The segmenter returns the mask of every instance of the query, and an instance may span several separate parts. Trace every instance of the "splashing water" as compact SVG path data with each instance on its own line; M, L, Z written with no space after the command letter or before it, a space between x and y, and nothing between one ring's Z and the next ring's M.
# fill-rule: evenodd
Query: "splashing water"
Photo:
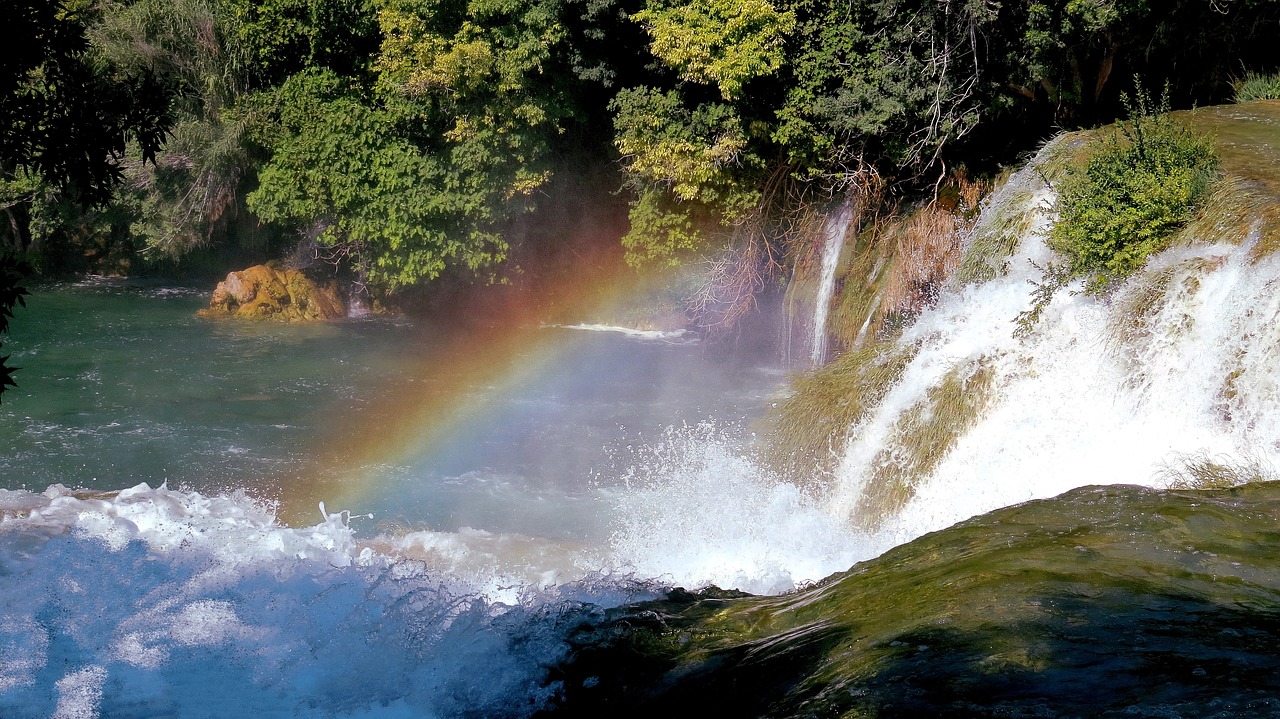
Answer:
M1166 251L1110 298L1060 291L1031 335L1022 341L1012 335L1018 314L1029 307L1032 284L1052 257L1045 240L1052 221L1053 192L1031 167L1010 180L1012 190L997 196L1020 207L989 205L983 213L1024 212L1030 225L1006 263L1007 273L987 282L954 287L904 333L898 343L918 348L897 385L857 428L845 451L829 501L830 512L877 527L886 543L902 542L998 507L1051 496L1088 484L1133 483L1162 486L1166 464L1187 453L1257 458L1264 466L1280 460L1280 417L1272 410L1280 398L1280 257L1251 260L1249 243L1198 242ZM887 508L872 501L885 468L911 452L905 417L939 417L929 397L948 375L966 367L982 367L991 373L990 400L931 472L905 478L899 506Z
M811 352L810 357L812 366L820 366L826 361L827 349L827 327L830 308L834 292L837 267L847 232L856 212L856 203L851 199L842 203L837 211L826 219L823 229L823 241L821 267L818 287L815 299L815 307L812 328Z
M669 430L664 442L648 448L628 472L626 490L617 496L616 529L609 543L613 561L622 570L682 587L720 586L767 594L785 592L825 577L875 553L866 536L825 511L815 493L769 475L744 450L742 439L710 422L696 426Z
M313 527L291 528L276 524L269 508L241 494L216 498L141 485L108 498L77 497L56 486L41 494L0 491L0 716L16 719L31 717L284 716L426 717L460 715L525 716L556 691L541 668L565 651L561 636L570 627L593 619L592 605L610 605L657 596L650 588L621 581L584 581L543 592L527 590L506 604L487 599L464 582L430 570L426 563L382 554L359 544L339 512Z

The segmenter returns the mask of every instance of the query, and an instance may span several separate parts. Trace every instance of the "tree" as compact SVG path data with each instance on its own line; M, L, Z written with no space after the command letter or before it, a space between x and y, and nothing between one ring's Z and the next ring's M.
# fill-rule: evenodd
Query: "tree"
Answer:
M235 107L250 85L251 62L237 21L225 4L210 0L137 0L128 3L112 2L89 33L94 51L112 66L131 73L156 77L173 103L174 123L169 140L150 165L140 162L136 152L124 162L126 184L114 201L131 219L129 232L146 242L146 251L176 258L197 247L209 245L239 212L260 158L243 138L244 119ZM239 226L236 241L253 232Z
M454 260L476 268L500 259L504 247L489 221L489 208L475 194L449 158L427 155L401 136L390 113L367 106L341 78L325 71L310 71L291 77L274 96L278 137L271 141L272 158L259 173L259 187L248 197L249 208L263 219L309 227L319 244L333 249L380 289L394 290L437 277Z
M785 61L784 42L795 27L795 15L790 12L779 12L766 0L696 0L686 3L667 4L656 0L632 17L644 25L652 40L651 51L667 65L677 70L682 79L717 86L725 100L733 100L740 96L746 83L755 78L771 74L779 69Z
M372 67L372 81L318 69L300 72L260 99L271 121L258 132L272 157L259 173L260 187L249 197L249 207L263 219L312 228L319 244L348 259L378 290L391 291L434 279L453 266L479 271L504 259L508 248L502 232L515 217L534 208L534 193L551 178L561 138L581 114L576 92L585 84L612 82L612 76L569 40L585 36L581 27L571 29L564 19L578 11L575 3L562 0L477 0L471 1L381 0L377 19L383 45Z
M28 294L27 290L20 284L24 276L29 273L29 268L12 253L0 253L0 335L8 331L9 320L13 317L14 306L25 306L24 296ZM17 368L6 365L10 356L0 356L0 396L7 389L16 385L12 376Z
M122 176L120 163L130 142L135 143L143 160L153 160L172 124L168 97L153 74L128 72L100 62L90 53L86 29L95 16L94 7L85 0L14 0L5 8L13 43L0 57L0 180L13 181L24 169L67 193L85 207L106 203ZM29 202L6 206L11 243L23 248L30 242L26 232L29 218Z

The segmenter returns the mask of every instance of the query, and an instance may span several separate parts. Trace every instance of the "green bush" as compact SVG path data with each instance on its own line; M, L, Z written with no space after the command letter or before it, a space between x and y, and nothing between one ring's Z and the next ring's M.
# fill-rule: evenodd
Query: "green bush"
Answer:
M1159 108L1153 108L1149 96L1139 88L1136 107L1130 106L1131 120L1120 124L1120 130L1104 139L1098 152L1088 161L1083 170L1068 174L1058 200L1059 220L1051 234L1050 245L1067 257L1070 277L1087 277L1086 292L1096 293L1139 269L1151 254L1162 249L1178 228L1193 218L1195 206L1217 174L1218 159L1210 139L1187 128L1167 114L1167 101L1162 99Z
M1243 103L1258 100L1275 100L1280 99L1280 73L1267 75L1254 73L1250 73L1243 78L1232 82L1234 98L1237 103Z

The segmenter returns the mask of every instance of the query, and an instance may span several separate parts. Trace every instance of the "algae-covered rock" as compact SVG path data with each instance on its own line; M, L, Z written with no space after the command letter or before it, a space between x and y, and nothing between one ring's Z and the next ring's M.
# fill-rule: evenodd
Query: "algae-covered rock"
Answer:
M570 648L552 673L560 693L540 717L769 717L773 719L929 717L1275 717L1280 715L1280 556L1276 549L1275 517L1280 508L1280 481L1221 490L1161 491L1132 486L1084 487L1058 497L999 510L915 540L795 594L761 598L675 590L664 600L620 607L586 618L568 637Z
M257 265L238 272L232 272L215 289L208 309L199 311L202 317L233 317L243 319L267 319L290 322L339 319L347 314L334 284L320 285L298 270L282 269L266 265Z

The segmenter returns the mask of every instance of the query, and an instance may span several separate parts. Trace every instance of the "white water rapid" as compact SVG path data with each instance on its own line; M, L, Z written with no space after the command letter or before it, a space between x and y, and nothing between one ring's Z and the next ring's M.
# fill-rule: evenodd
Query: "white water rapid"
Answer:
M836 211L826 219L823 229L823 241L819 281L815 299L810 358L812 367L820 366L826 361L827 349L827 327L830 308L834 293L836 273L847 232L856 212L856 203L851 199L842 203Z

